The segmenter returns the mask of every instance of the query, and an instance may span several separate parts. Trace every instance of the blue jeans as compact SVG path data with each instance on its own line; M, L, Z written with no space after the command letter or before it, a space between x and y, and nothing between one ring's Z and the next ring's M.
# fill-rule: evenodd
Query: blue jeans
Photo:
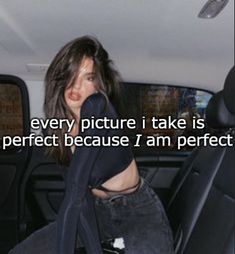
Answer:
M95 198L96 213L100 231L101 240L106 240L112 238L117 238L121 237L124 239L125 251L126 254L173 254L173 240L171 230L165 213L162 205L158 197L144 180L139 189L133 193L129 194L121 195L118 194L108 199ZM55 254L56 240L56 222L54 222L37 231L10 251L9 254ZM78 238L77 247L82 245Z

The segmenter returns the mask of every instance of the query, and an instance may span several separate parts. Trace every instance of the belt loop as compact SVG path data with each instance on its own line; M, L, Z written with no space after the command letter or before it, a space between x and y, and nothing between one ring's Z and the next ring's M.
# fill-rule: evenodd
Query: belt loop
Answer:
M108 200L111 205L117 204L115 205L120 205L122 204L123 206L127 206L127 195L123 194L119 194L121 195L116 195L112 197Z
M115 195L110 198L109 197L109 202L112 203L113 203L113 201L119 198L124 197L124 195L122 194L117 194L119 195Z
M123 199L123 205L126 206L127 206L127 196L124 196Z

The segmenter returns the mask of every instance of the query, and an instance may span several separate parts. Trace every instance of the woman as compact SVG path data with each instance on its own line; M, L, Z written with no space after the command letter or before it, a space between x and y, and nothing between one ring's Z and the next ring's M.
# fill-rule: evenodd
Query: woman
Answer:
M13 249L11 253L70 254L74 253L75 245L80 246L84 245L88 254L103 253L99 241L111 238L124 237L125 253L130 254L173 253L173 242L170 228L160 201L152 189L139 176L136 164L129 146L93 146L65 147L63 140L65 134L68 130L65 125L62 130L48 130L48 135L55 134L59 137L60 142L58 147L48 148L49 153L57 159L63 167L66 177L66 192L56 222L49 225L38 231ZM82 137L93 136L105 137L122 136L120 130L90 128L80 133L80 119L89 118L102 118L117 119L116 111L110 101L118 103L119 83L120 79L118 73L114 68L108 54L96 38L85 36L67 43L56 55L47 72L45 80L46 87L44 108L47 118L62 118L75 119L76 123L69 134L75 138L78 134Z

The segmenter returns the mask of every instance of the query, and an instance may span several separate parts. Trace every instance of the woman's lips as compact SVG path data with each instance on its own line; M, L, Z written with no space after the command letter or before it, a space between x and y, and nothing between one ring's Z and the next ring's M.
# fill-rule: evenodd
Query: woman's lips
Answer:
M71 92L69 95L69 99L75 101L79 101L81 99L81 95L78 93Z

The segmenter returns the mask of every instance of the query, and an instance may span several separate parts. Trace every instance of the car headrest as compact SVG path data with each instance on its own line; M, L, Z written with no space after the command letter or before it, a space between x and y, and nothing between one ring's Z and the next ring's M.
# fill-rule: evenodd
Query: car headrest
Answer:
M235 67L234 65L228 74L225 81L223 92L224 101L226 106L230 112L230 113L235 114Z
M226 128L230 128L235 126L235 116L230 113L227 108L224 101L223 96L223 91L220 91L212 96L207 106L206 111L206 123L211 127L217 129Z

